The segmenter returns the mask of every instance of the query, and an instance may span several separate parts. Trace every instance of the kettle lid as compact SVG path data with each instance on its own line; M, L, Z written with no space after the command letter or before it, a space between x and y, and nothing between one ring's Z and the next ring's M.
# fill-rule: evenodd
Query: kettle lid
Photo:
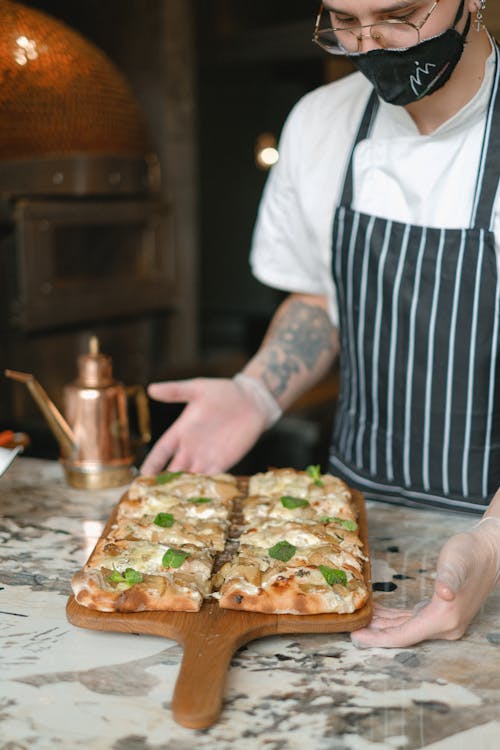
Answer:
M110 356L100 353L99 339L95 336L92 336L89 341L89 352L78 357L78 376L79 384L89 387L96 387L109 385L113 382L112 371L112 361Z

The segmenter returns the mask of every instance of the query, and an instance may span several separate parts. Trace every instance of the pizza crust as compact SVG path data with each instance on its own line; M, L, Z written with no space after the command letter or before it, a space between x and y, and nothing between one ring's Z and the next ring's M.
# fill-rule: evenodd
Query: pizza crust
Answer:
M208 551L185 545L181 551L188 555L178 568L165 568L161 560L170 547L141 540L114 540L107 537L99 540L85 568L73 576L71 584L77 602L85 606L102 611L128 612L150 610L180 610L195 611L200 609L203 599L211 594L211 575L213 559ZM115 583L109 578L115 573L123 575L128 568L141 573L143 581L130 585L126 581Z
M305 615L328 613L335 613L340 614L351 613L365 604L368 598L368 592L364 583L356 579L351 580L347 588L337 584L332 587L325 586L314 591L303 591L295 578L277 580L267 588L252 588L237 580L229 581L223 585L220 592L219 605L224 608L232 609L247 610L271 614L282 614Z
M203 597L201 592L185 588L181 589L165 576L162 582L149 580L154 576L146 576L144 582L124 589L119 586L113 588L106 580L105 573L101 570L91 570L78 571L72 578L71 585L76 601L81 605L104 612L136 612L152 610L185 611L198 611L201 607Z

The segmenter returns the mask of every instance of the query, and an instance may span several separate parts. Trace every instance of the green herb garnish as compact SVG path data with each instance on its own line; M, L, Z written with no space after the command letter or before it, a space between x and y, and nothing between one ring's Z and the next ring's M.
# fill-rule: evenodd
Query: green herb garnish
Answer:
M285 562L289 561L295 554L296 550L296 547L285 540L279 542L269 549L268 550L269 556L275 559Z
M212 498L204 497L191 497L193 498L188 498L188 502L194 503L195 504L199 504L208 503L212 501Z
M320 465L310 465L306 467L306 472L309 477L313 479L315 485L320 486L324 486L324 482L321 479L321 470Z
M109 581L113 583L125 583L129 586L132 586L143 581L143 577L141 573L134 569L129 567L125 570L123 574L115 569L108 578Z
M153 521L154 524L160 527L165 528L169 528L173 525L175 520L173 515L169 513L163 512L159 512L156 516Z
M318 520L322 523L334 523L341 526L348 531L355 531L359 528L356 522L350 519L342 519L338 517L323 516Z
M189 553L173 548L169 548L164 554L162 559L162 563L163 567L168 568L177 568L181 567L184 562L189 555Z
M337 569L322 565L319 565L318 567L328 585L332 586L335 584L347 585L347 578L346 574L343 570Z
M282 496L280 499L283 506L288 509L295 509L301 507L305 507L309 506L309 502L305 499L295 497L291 496Z
M168 472L162 473L156 476L156 484L163 485L182 475L184 473L181 471L177 472Z

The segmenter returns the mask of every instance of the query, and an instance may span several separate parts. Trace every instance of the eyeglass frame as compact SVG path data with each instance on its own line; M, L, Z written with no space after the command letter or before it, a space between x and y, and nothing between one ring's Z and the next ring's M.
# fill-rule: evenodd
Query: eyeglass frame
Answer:
M418 42L420 44L420 31L438 5L441 0L434 0L434 2L424 18L419 24L415 24L409 21L391 18L369 24L354 26L352 29L333 27L321 30L335 33L339 31L352 33L353 30L361 30L366 28L370 29L369 35L375 42L379 41L372 34L372 28L377 25L384 24L402 25L409 26L417 32ZM324 11L329 12L322 1L316 19L315 27L313 33L312 41L325 51L331 54L347 55L353 53L346 49L338 42L339 47L338 51L327 47L319 41L319 37L320 31L319 26ZM361 33L360 35L352 34L358 40L358 50L363 38L369 38ZM400 49L398 48L387 48L390 49Z

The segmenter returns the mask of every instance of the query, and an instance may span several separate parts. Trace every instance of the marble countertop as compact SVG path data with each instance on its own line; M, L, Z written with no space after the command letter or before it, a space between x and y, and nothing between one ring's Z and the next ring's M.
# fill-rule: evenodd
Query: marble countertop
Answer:
M207 730L189 730L173 722L170 707L183 649L174 641L154 636L99 632L73 627L65 617L71 575L86 561L122 489L88 492L68 488L59 463L19 457L0 480L0 749L5 750L69 750L73 748L125 750L247 750L414 750L497 750L500 745L500 590L491 596L463 639L457 642L430 642L408 649L357 651L346 634L275 636L253 641L235 653L227 677L224 707L219 722ZM368 510L375 598L388 606L412 606L432 593L434 563L442 540L473 523L470 516L369 504Z

